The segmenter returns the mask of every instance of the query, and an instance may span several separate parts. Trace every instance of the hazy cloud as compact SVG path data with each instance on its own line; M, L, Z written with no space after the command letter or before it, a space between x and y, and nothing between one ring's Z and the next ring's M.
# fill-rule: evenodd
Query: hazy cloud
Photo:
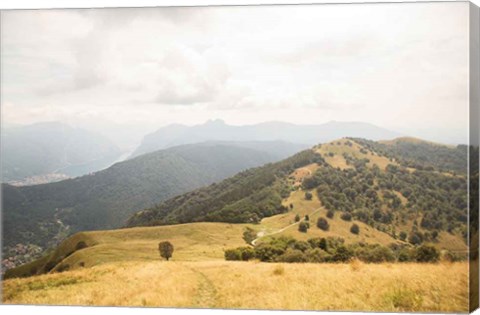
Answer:
M64 10L2 11L2 31L3 119L11 123L29 123L53 119L73 122L90 120L120 123L134 122L157 127L174 122L192 124L211 118L220 118L234 124L281 120L297 123L321 123L330 120L357 120L432 137L428 130L439 130L433 137L463 139L468 112L468 3L411 3L405 4L321 5L230 7Z

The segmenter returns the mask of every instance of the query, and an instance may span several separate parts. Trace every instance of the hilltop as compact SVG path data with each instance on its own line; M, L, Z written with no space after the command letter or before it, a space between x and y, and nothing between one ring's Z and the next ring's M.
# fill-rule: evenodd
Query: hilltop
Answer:
M173 224L202 221L240 223L253 223L268 222L277 215L286 217L284 224L293 219L293 213L305 214L305 204L298 209L292 200L300 200L307 192L311 196L308 204L319 210L313 214L313 226L320 215L335 226L328 232L357 239L380 232L390 241L395 239L414 244L432 242L443 248L465 250L467 215L465 209L467 205L467 190L465 172L460 165L466 165L466 148L433 145L426 142L413 142L395 141L388 145L362 139L345 138L313 147L280 162L245 171L221 182L170 199L135 214L128 221L128 227ZM352 236L349 230L353 221L361 223L359 236ZM317 228L310 228L317 234L323 234ZM435 152L436 156L428 159L423 158Z

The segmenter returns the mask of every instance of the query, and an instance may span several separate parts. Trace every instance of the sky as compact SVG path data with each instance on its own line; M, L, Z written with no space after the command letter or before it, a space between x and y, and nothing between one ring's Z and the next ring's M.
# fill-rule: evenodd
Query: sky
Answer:
M58 121L99 130L113 126L149 131L173 123L192 125L202 123L209 119L221 119L233 125L251 124L268 121L284 121L299 124L319 124L331 121L363 121L410 135L447 143L466 143L468 123L468 2L458 3L430 3L216 7L3 11L1 17L2 121L4 125L26 124L48 121Z

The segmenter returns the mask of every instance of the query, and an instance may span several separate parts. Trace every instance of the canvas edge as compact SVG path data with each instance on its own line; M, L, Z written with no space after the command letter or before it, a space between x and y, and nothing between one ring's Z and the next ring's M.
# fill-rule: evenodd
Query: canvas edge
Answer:
M473 147L479 147L479 114L480 92L479 86L480 82L480 28L479 8L470 1L469 12L469 39L470 43L469 56L469 147L469 163L468 167L469 185L469 257L469 311L472 312L479 308L479 270L478 251L479 238L478 231L479 227L478 214L478 189L474 188L479 186L474 183L475 178L472 173L474 166L479 164L479 159L478 150L472 150Z

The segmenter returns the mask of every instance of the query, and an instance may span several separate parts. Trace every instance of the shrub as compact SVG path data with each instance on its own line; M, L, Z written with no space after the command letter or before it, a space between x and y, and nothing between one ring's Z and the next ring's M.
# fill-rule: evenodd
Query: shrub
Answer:
M298 229L299 231L303 233L307 233L309 227L308 223L304 222L300 222Z
M312 193L308 192L306 192L305 195L305 199L308 200L312 200L313 196Z
M358 235L360 231L359 226L357 224L353 224L350 229L350 232L354 234Z
M365 245L360 247L356 248L355 253L354 253L357 258L365 262L372 263L391 262L395 261L395 256L392 250L384 246L378 245Z
M400 262L409 262L414 260L414 253L408 248L403 248L398 252L398 256L397 260Z
M321 230L328 231L329 229L329 224L327 220L325 218L321 217L319 219L318 217L317 223L317 227L321 229Z
M63 264L61 265L57 268L57 272L62 273L60 272L68 271L70 268L71 267L67 264Z
M332 256L327 252L326 251L319 248L313 248L315 249L308 250L305 254L308 262L319 263L327 262L332 260Z
M284 274L285 272L285 270L283 266L282 265L278 265L274 268L273 273L273 274L279 276Z
M293 249L296 249L301 251L304 252L309 249L311 249L311 247L309 243L304 241L295 241L293 244Z
M401 231L399 235L400 240L405 241L407 238L407 233L403 231Z
M439 253L437 249L433 246L424 244L416 248L415 255L415 260L418 262L437 262L439 258Z
M243 233L243 237L244 241L248 244L251 244L253 240L255 240L257 236L257 233L252 228L248 227L246 227Z
M276 257L284 253L286 249L279 247L281 246L275 246L268 244L261 244L255 247L255 254L256 258L257 258L264 262L274 261Z
M327 250L327 240L324 238L311 238L313 239L309 239L308 242L312 248L319 248L325 250Z
M332 257L332 260L336 262L346 262L350 260L352 258L353 254L348 248L342 245L337 248L336 248L335 252Z
M305 221L309 221L309 215L305 215L304 219Z
M334 215L334 211L330 209L331 210L328 210L326 215L327 217L328 218L333 219Z
M345 221L351 221L352 219L352 217L350 213L348 212L343 212L341 215L341 219Z
M51 271L57 264L58 263L54 261L51 261L47 262L44 268L47 273Z
M276 260L280 262L294 263L305 262L307 261L307 257L305 255L302 251L290 248L288 248L282 255L278 256Z
M226 249L224 253L225 260L230 261L237 261L242 259L241 254L241 252L237 249Z
M252 259L255 258L255 252L253 248L249 247L240 247L239 250L241 254L240 253L242 261L247 261Z
M75 248L75 250L80 250L88 247L89 246L85 243L87 242L81 241L79 242L78 242Z
M299 214L296 214L295 216L295 220L294 218L295 222L299 222L300 221L300 217Z
M164 258L168 261L172 256L174 249L173 245L169 242L168 241L164 241L159 243L158 247L160 254L160 256Z

